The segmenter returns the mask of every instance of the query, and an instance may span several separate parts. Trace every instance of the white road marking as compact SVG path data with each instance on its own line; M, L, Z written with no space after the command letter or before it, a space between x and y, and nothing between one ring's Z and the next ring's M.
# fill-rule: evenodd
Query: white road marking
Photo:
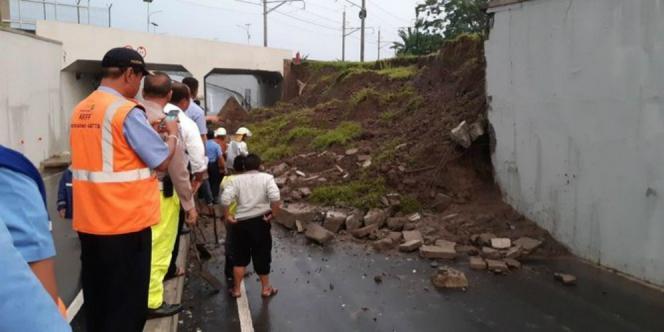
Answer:
M239 318L242 332L253 332L254 330L252 322L250 308L249 308L244 279L241 283L241 296L237 298L236 297Z
M84 302L83 294L83 290L80 290L72 302L67 309L67 319L68 323L72 323L71 322L75 317L81 308Z

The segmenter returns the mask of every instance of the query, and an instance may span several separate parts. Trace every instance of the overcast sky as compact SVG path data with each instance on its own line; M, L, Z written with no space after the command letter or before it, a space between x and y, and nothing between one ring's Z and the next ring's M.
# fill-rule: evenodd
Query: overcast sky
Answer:
M156 29L156 33L204 38L237 43L247 43L247 35L243 27L249 23L250 43L256 45L262 45L263 37L261 0L154 0L150 6L151 20L159 25ZM283 5L268 16L268 46L289 49L315 59L335 60L341 58L341 33L342 11L347 10L347 27L360 27L359 9L351 3L360 4L362 0L305 0ZM381 58L392 56L393 52L390 48L391 42L398 39L397 28L412 25L414 18L414 5L422 0L366 0L368 16L366 22L367 29L365 51L365 60L375 60L377 55L378 28L380 28L382 41ZM105 7L112 2L112 27L142 31L146 31L147 4L140 0L90 0L91 6ZM359 31L346 38L346 60L359 60ZM84 4L88 1L84 0L80 4Z

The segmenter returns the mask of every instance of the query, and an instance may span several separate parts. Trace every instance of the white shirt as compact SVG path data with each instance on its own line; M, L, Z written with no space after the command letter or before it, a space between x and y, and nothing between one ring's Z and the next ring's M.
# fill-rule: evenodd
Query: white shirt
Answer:
M237 202L236 220L240 221L249 219L263 215L271 210L270 203L277 202L280 200L280 191L272 175L256 171L251 171L244 173L232 176L232 177L226 185L221 196L222 206L229 206L233 200Z
M164 108L164 112L168 113L172 110L178 110L178 120L180 124L181 133L187 153L189 164L190 162L192 174L198 173L207 170L208 159L205 154L205 149L198 127L195 122L188 117L178 106L168 103Z
M237 141L233 139L228 145L226 153L226 164L227 168L234 169L233 164L236 157L241 155L246 157L248 154L248 148L246 142L242 141Z

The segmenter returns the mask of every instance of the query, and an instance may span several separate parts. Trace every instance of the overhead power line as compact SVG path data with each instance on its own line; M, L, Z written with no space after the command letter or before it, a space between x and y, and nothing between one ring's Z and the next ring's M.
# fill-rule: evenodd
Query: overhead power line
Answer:
M375 8L384 13L395 19L399 20L401 22L410 22L410 19L406 19L398 16L387 10L383 8L378 4L375 2L371 0L368 0Z

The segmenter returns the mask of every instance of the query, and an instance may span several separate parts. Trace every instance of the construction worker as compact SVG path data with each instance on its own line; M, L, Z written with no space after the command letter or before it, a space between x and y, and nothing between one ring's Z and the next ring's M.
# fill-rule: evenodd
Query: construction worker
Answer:
M146 321L151 251L151 227L160 221L160 206L158 182L153 170L166 171L174 153L178 138L177 121L165 121L164 126L167 136L166 144L148 122L143 108L132 99L138 94L142 78L149 74L140 53L128 48L113 48L105 54L101 63L102 75L100 87L76 106L71 117L70 138L72 161L74 210L73 227L78 233L81 245L82 279L87 331L142 331Z
M228 168L233 167L235 157L240 156L238 155L247 156L249 153L248 148L246 143L246 139L252 136L251 131L245 127L240 127L232 138L228 146L226 164Z
M148 299L148 318L154 318L170 316L183 310L181 304L168 304L163 301L164 287L163 282L171 260L172 251L178 234L178 217L181 204L187 216L185 221L189 224L195 224L197 217L197 213L188 169L184 143L179 132L178 134L178 143L167 172L157 172L160 183L161 220L157 225L152 226L152 246L150 284ZM156 72L144 79L143 98L148 120L158 132L163 133L161 126L166 117L163 110L172 97L171 78L166 73Z
M55 274L55 251L46 204L45 188L39 172L30 161L18 152L4 147L0 145L0 218L0 281L0 316L0 331L71 331L64 319L67 311L58 296Z

